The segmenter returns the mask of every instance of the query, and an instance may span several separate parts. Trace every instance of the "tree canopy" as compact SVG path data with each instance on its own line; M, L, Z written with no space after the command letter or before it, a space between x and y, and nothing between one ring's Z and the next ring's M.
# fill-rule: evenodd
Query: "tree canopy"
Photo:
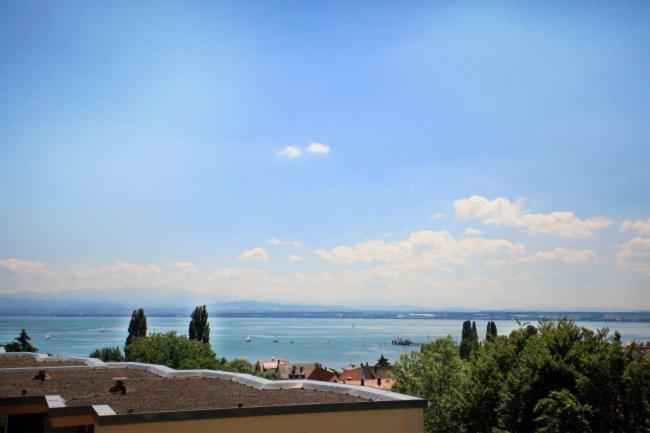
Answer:
M145 337L147 332L147 321L145 313L143 308L133 311L129 325L128 330L128 335L125 344L125 352L129 353L128 352L127 348L133 339L136 338Z
M22 329L18 337L14 338L15 342L11 342L4 345L5 351L8 352L38 352L38 349L31 344L31 338L28 334L25 329Z
M124 361L124 357L121 352L119 347L103 347L105 348L97 349L92 352L89 356L93 358L97 358L103 361L108 362L120 362Z
M216 369L218 365L216 357L209 344L203 344L198 341L189 339L184 336L180 336L172 331L165 333L153 333L146 337L139 337L132 340L128 347L128 359L131 361L165 365L172 368L179 369Z
M189 338L204 343L209 343L210 327L208 320L208 314L206 304L195 308L191 315L191 320L189 326Z
M488 321L486 331L486 340L494 340L498 335L497 327L495 322L493 321Z
M568 432L650 432L650 356L634 343L624 348L617 333L610 337L607 328L595 331L580 327L568 319L555 322L541 321L537 327L527 324L522 325L508 336L496 336L477 344L467 360L461 359L461 352L448 337L423 346L420 351L402 356L395 366L396 391L420 396L430 401L424 419L429 432L553 433ZM467 340L471 338L472 328L470 324Z
M390 364L389 360L387 358L386 359L382 353L376 364L376 366L388 367Z
M463 323L461 336L461 340L459 350L460 357L464 359L468 359L473 351L475 351L479 343L477 330L475 322L471 322L468 320Z

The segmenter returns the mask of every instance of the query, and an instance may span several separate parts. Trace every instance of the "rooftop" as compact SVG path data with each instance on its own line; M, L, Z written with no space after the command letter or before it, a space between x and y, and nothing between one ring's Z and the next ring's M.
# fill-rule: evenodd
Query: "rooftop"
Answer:
M100 405L109 405L117 414L159 412L184 410L215 409L337 403L361 402L370 400L345 394L338 394L302 389L278 389L264 390L217 378L192 377L182 378L164 378L145 371L122 369L83 369L69 370L61 369L47 372L52 377L44 381L33 380L36 371L0 372L0 397L60 395L69 407ZM124 377L128 392L124 395L118 393L112 394L107 390L116 383L115 377Z
M19 354L0 354L0 412L36 405L49 415L50 421L62 425L80 415L86 416L85 422L104 425L140 422L225 418L247 416L387 409L423 408L427 401L413 397L374 388L308 380L269 380L245 374L210 370L175 370L165 366L130 362L114 363L88 358L52 358L41 354L23 353ZM115 385L119 379L126 385L126 393L112 393L108 390Z
M21 367L32 367L55 366L62 366L85 365L83 361L73 360L67 359L49 358L39 361L38 362L36 357L12 356L5 355L0 357L0 369L4 368Z

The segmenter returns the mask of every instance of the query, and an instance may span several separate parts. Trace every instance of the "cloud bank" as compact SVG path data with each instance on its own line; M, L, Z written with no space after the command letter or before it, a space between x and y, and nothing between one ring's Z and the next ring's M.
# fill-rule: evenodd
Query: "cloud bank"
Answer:
M455 211L458 216L465 219L476 219L487 225L515 227L533 233L550 234L562 237L575 238L586 238L592 236L596 231L601 230L611 225L612 221L604 217L599 217L584 219L579 218L571 211L560 211L544 214L540 213L536 214L529 213L524 210L524 200L514 202L502 197L491 200L481 196L475 195L468 198L458 200L454 202Z

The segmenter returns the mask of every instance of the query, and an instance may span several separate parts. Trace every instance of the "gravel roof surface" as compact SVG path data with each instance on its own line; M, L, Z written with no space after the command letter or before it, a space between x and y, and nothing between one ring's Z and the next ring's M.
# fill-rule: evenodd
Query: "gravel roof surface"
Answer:
M60 366L85 365L82 361L58 360L55 358L48 358L44 361L36 361L33 357L15 356L0 356L0 368L23 367L37 367Z
M295 405L361 402L369 400L347 395L300 389L274 390L260 390L230 381L213 378L163 378L144 371L121 369L84 369L82 370L50 370L51 379L44 382L32 379L34 372L0 372L0 398L21 396L24 389L27 396L42 395L61 395L65 400L67 406L83 406L99 404L106 404L119 414L205 409L236 408L240 402L243 407L274 406L291 406ZM108 390L115 382L114 377L127 377L126 384L130 391L125 395L110 394Z

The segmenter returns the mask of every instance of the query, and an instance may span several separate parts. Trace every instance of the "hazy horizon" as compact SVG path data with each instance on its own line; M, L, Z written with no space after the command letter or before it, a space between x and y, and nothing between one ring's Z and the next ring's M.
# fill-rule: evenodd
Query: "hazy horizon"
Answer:
M401 306L479 309L650 310L650 52L650 3L480 3L450 2L369 3L215 2L20 2L0 3L0 295L28 293L120 302L124 297L196 304L208 301L259 300L308 305Z

